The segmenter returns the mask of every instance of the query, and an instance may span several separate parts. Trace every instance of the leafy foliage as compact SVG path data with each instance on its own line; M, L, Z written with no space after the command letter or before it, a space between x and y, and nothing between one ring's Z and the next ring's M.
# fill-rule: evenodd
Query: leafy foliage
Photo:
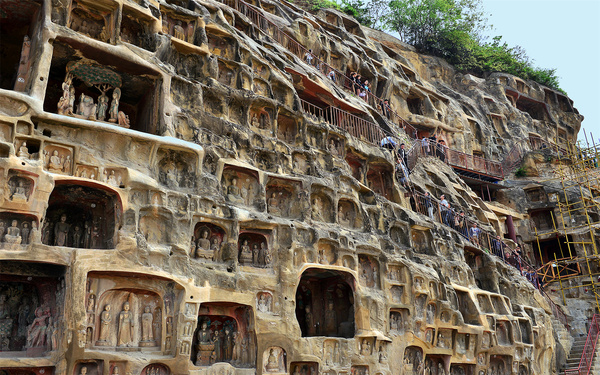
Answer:
M497 72L508 73L525 79L529 79L563 92L560 88L556 69L547 69L535 67L521 46L510 47L499 35L486 43L483 33L491 28L481 6L481 0L342 0L342 10L353 16L363 25L389 31L397 32L401 40L416 47L421 52L444 58L463 72L481 76L486 73Z
M525 177L527 173L525 168L523 167L519 167L514 173L515 177Z

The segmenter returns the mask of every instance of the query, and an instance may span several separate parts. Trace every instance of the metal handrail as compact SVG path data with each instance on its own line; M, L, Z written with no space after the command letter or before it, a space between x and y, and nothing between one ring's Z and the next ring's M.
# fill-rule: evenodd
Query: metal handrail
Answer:
M596 351L596 348L600 331L600 327L599 322L600 316L595 313L591 321L586 341L578 367L575 369L565 369L565 374L568 375L589 375L590 373Z

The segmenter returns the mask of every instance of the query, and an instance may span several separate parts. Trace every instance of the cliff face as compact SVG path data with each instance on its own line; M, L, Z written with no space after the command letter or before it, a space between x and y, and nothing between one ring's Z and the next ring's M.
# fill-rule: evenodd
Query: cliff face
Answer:
M144 375L195 374L449 374L555 374L559 361L550 302L514 267L491 253L494 234L507 238L508 249L520 242L505 221L522 236L528 231L526 207L513 204L507 191L501 203L489 203L492 194L524 154L513 151L525 142L549 145L575 139L582 119L568 97L547 88L508 75L494 74L485 79L460 74L442 60L417 54L414 49L383 33L361 27L356 21L330 9L313 16L286 2L110 0L2 1L1 49L0 132L0 316L0 368L8 374ZM405 187L398 180L396 151L378 147L386 135L410 149L414 139L435 134L448 148L424 150L418 140L406 160L412 176ZM426 191L438 198L444 193L453 208L484 230L478 240L450 222L443 207L422 197ZM371 92L363 96L346 77L356 71L371 82Z

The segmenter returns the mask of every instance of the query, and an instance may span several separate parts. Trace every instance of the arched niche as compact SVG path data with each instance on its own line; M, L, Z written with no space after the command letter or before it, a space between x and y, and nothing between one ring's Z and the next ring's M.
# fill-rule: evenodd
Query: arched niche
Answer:
M336 265L338 258L338 244L332 241L323 240L319 240L317 245L318 251L318 263L325 265Z
M423 360L423 349L419 347L415 346L410 346L405 349L403 359L403 373L410 374L419 372L418 369L424 365Z
M227 237L225 230L219 226L208 222L199 222L195 225L192 239L193 249L190 255L197 259L210 260L217 261L222 259L221 248L222 244L226 241Z
M359 228L362 224L362 216L359 211L358 207L354 201L347 199L339 199L337 207L337 220L338 224L351 229Z
M411 329L410 312L408 309L391 309L389 316L389 330L391 334L403 334L407 331Z
M251 367L256 361L257 342L252 323L254 321L252 307L232 302L212 302L202 304L199 309L198 322L194 335L191 359L196 366L209 366L218 362L226 362L235 367Z
M284 348L274 346L266 349L263 354L262 364L263 368L263 373L276 374L287 374L287 354Z
M18 203L27 203L34 191L35 185L35 181L33 176L14 170L9 170L8 175L8 189L5 189L5 199L11 202Z
M354 296L355 282L354 278L348 273L323 269L309 268L303 273L296 292L296 317L302 332L302 337L323 336L350 338L354 336L355 328Z
M140 375L170 375L170 371L169 367L163 364L157 363L153 363L143 368L141 372L140 371Z
M162 340L163 314L164 308L162 298L156 293L148 290L130 289L110 289L105 291L100 295L94 317L95 327L93 345L98 349L123 349L132 350L146 348L155 348L160 347Z
M298 122L296 118L290 113L286 112L279 112L277 119L277 138L287 143L295 144L296 139L299 132Z
M299 182L285 179L269 178L266 188L266 200L268 213L277 216L289 218L300 218L302 214L302 210L298 194L301 189L301 185Z
M266 236L264 234L253 232L245 231L240 233L238 241L238 260L241 265L263 268L271 267L272 256L269 247L269 243Z
M50 196L42 230L42 242L46 245L75 247L95 249L107 249L114 248L122 214L122 206L120 198L115 192L103 186L89 182L75 182L66 180L57 182Z
M73 369L73 375L103 375L103 361L86 360L84 361L78 361L75 365Z
M323 187L317 186L312 186L311 203L311 215L313 220L331 223L334 222L334 206L330 194L332 193Z

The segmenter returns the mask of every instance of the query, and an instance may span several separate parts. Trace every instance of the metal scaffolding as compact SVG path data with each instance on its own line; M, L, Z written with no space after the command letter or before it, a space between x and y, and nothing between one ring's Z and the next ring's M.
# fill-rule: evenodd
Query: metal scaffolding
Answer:
M537 271L546 284L558 282L564 303L566 304L565 291L577 288L581 288L592 292L596 300L596 305L600 311L600 256L598 242L600 226L600 145L595 142L590 133L589 139L586 133L584 141L579 141L576 145L570 144L560 153L557 159L558 166L555 172L555 177L545 181L552 181L559 184L561 192L555 196L556 207L552 215L552 229L540 232L535 228L536 239L540 260L543 259L542 248L539 241L553 236L557 241L561 255L560 259L554 252L554 259L543 265Z

